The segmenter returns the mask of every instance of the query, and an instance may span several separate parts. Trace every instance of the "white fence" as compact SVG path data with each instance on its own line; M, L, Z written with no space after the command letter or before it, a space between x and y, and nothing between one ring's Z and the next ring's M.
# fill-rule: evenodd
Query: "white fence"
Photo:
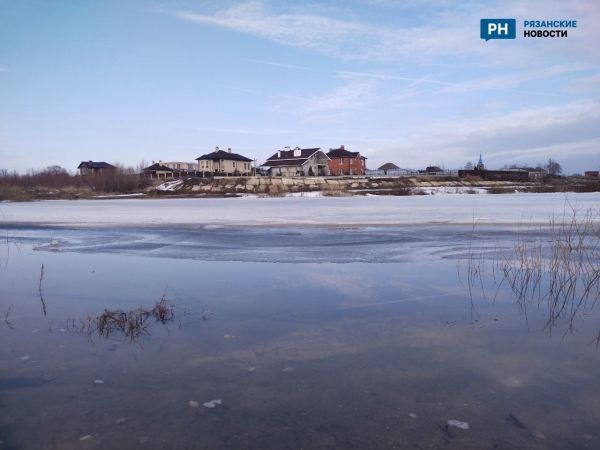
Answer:
M445 170L433 172L429 172L416 170L400 169L393 169L385 171L381 170L366 170L366 176L375 176L398 177L407 177L430 176L458 176L458 170Z

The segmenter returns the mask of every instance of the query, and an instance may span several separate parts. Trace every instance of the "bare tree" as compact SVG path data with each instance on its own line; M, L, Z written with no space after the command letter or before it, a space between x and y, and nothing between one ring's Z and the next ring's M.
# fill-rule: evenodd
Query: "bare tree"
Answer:
M549 175L558 175L562 173L562 168L560 164L556 161L550 158L547 165L545 167L546 170Z

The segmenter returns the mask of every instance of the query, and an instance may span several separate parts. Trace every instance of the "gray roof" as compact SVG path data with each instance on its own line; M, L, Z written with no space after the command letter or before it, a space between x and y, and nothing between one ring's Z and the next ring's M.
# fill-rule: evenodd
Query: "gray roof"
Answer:
M91 161L84 161L79 164L78 169L84 168L95 169L101 169L105 168L109 169L113 169L116 167L106 162L96 162L89 160Z
M143 169L143 171L164 171L173 172L173 169L170 168L166 166L162 165L158 163L156 163L152 165Z
M330 158L356 158L360 156L360 152L353 152L346 150L343 148L339 148L337 149L330 149L330 151L326 154ZM361 156L361 158L366 159L368 158Z
M388 162L381 166L380 166L378 170L392 170L399 169L399 167L392 163Z
M304 149L296 148L297 149L282 150L276 153L269 158L267 160L263 165L268 167L287 166L300 166L306 163L313 155L322 150L319 148L308 148Z
M217 150L219 151L214 151L201 156L195 159L198 160L229 160L244 161L251 162L252 160L239 154L234 153L227 151L221 150Z

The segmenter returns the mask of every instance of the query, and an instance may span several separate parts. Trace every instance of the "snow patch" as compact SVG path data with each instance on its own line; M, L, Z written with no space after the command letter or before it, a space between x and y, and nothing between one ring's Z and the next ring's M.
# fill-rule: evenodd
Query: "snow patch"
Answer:
M179 179L177 180L165 182L161 184L156 187L156 190L161 191L175 191L177 187L183 185L184 181L185 180Z

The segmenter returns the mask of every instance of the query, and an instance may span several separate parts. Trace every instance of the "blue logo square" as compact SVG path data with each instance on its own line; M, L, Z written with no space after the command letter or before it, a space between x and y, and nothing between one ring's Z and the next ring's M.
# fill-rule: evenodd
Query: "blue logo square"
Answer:
M485 39L487 41L491 39L516 39L516 19L481 19L480 26L480 35L481 39Z

